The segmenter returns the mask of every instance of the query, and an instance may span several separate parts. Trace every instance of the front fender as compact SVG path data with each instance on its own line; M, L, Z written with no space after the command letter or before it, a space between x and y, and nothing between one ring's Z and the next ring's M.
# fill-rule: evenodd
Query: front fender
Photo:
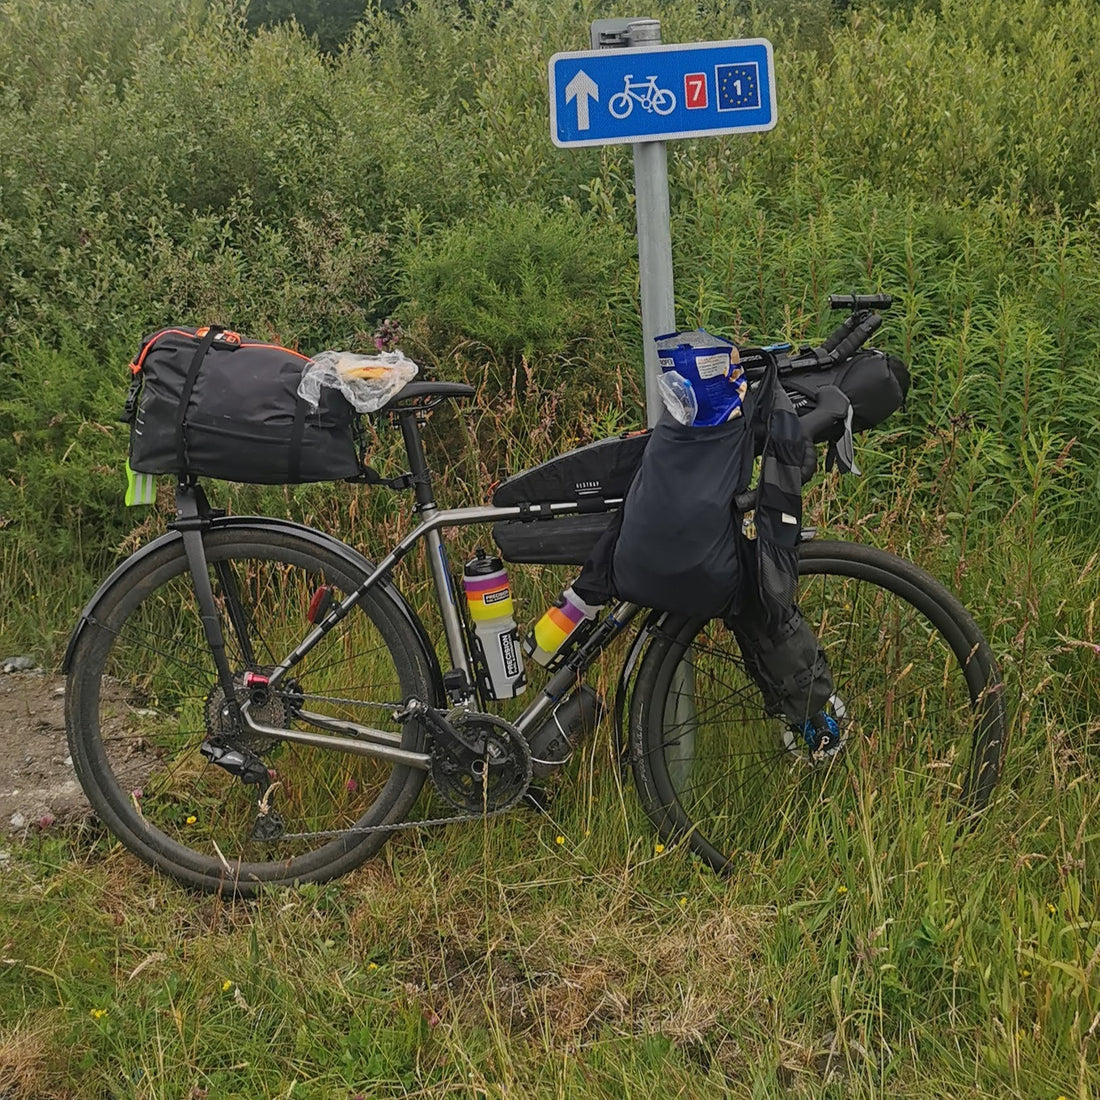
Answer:
M612 735L616 757L624 768L629 763L628 756L629 737L624 728L626 707L630 692L630 684L635 668L651 637L652 632L667 616L666 612L650 611L644 622L635 635L620 672L615 694Z
M374 571L375 565L357 550L324 532L292 521L269 517L241 516L222 516L210 520L211 529L225 529L262 526L273 530L291 533L339 556L351 566L368 574ZM103 597L133 566L170 543L183 540L180 531L170 530L143 546L122 562L106 577L83 609L68 643L62 664L62 671L67 675L77 643ZM374 586L374 590L389 603L391 608L415 633L421 644L431 672L437 703L443 699L442 675L435 649L420 619L389 577L382 577Z

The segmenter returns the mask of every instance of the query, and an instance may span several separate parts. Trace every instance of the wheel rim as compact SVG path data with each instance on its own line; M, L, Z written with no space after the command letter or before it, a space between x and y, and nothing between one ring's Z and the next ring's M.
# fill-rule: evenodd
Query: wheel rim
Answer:
M918 599L922 606L867 580L821 572L823 565L803 562L799 605L827 654L834 679L844 741L842 751L811 765L798 736L787 735L784 721L764 715L761 694L745 668L732 633L718 620L670 639L656 682L649 722L660 728L647 750L658 802L657 825L668 838L688 837L692 848L719 870L744 851L765 852L853 827L856 813L867 826L888 828L900 820L923 820L927 828L955 825L988 797L1000 756L1003 717L999 695L982 689L987 674L973 667L974 647L953 634L943 612Z
M381 846L384 834L324 835L384 822L410 781L410 770L370 758L268 739L227 737L218 717L225 699L201 627L189 574L178 553L124 595L97 624L92 659L82 673L83 712L95 727L82 736L87 765L111 822L141 855L210 876L263 881L291 880L337 862L358 845ZM306 608L321 585L331 585L338 600L360 580L285 547L252 545L249 549L211 539L208 553L231 666L243 693L243 674L249 670L264 672L292 650L308 630ZM401 733L386 706L426 690L406 659L399 668L390 650L395 630L383 614L368 615L357 607L294 669L287 689L258 710L262 718L304 729L318 729L302 714L309 712ZM260 812L260 791L207 760L200 748L211 741L257 754L269 770L268 814ZM250 655L226 619L226 583L231 576L247 614ZM282 836L257 839L266 831L274 813L282 820ZM417 731L407 731L406 747L418 747Z

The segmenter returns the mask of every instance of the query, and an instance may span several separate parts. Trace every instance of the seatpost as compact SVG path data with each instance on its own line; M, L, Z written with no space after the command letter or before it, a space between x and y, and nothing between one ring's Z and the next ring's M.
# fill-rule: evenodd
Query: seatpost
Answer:
M419 424L424 417L423 410L413 408L401 410L395 414L398 418L409 463L417 509L422 513L435 507L434 495L431 483L431 476L427 461L419 428Z

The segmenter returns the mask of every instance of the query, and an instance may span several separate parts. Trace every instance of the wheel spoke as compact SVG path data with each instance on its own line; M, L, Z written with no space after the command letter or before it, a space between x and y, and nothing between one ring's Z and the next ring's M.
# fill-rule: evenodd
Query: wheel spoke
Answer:
M958 816L959 803L984 803L995 776L1004 718L998 692L983 690L980 668L996 687L996 668L972 621L955 599L919 570L883 552L826 543L804 554L798 604L829 661L841 749L835 756L811 755L800 732L787 732L785 720L765 715L762 695L738 650L733 633L717 620L701 626L671 619L648 651L639 674L632 711L633 760L647 812L665 836L688 836L691 847L720 870L734 851L751 848L780 850L803 835L822 835L811 817L874 803L888 833L898 813L932 822ZM971 779L975 761L991 761L977 790ZM848 819L831 817L831 826Z
M195 884L215 890L225 884L227 863L244 893L256 882L324 878L347 869L379 848L388 834L363 832L341 840L332 831L404 819L423 782L423 773L371 757L355 756L237 730L206 642L182 549L168 547L136 563L133 576L108 591L73 657L71 738L78 773L97 811L138 854ZM319 717L341 719L363 707L380 708L411 696L432 699L418 637L371 592L290 671L277 691L248 686L244 674L277 665L299 644L311 624L295 611L321 583L333 585L340 599L363 583L362 569L305 539L261 526L209 534L205 537L238 703L246 699L261 725L295 727L300 699ZM422 734L414 724L405 730L406 745L419 749ZM199 749L216 745L216 764Z

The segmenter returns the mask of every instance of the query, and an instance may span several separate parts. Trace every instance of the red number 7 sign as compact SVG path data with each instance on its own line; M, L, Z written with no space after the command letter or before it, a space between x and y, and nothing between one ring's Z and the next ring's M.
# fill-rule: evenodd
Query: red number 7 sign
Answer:
M684 75L685 105L687 109L705 109L708 105L708 90L707 77L705 73L693 73Z

